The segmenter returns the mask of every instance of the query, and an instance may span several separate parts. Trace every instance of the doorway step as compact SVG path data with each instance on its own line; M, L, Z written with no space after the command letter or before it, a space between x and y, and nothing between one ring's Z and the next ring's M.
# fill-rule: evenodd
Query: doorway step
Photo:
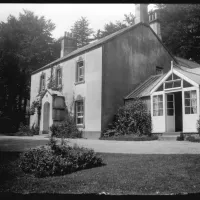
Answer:
M180 136L180 132L167 132L163 133L161 136L160 135L158 140L162 140L163 142L163 140L170 141L176 141L178 135L179 136Z

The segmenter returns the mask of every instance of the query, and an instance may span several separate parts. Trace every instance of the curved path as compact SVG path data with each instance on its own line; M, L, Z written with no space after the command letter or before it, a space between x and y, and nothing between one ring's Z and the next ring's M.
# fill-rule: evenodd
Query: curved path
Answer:
M200 143L194 143L186 141L108 141L102 140L80 139L68 139L71 145L76 144L81 146L94 149L97 152L114 153L137 154L200 154ZM0 135L0 151L23 151L30 148L46 144L49 139L47 135L33 136L34 137L24 136L8 136Z

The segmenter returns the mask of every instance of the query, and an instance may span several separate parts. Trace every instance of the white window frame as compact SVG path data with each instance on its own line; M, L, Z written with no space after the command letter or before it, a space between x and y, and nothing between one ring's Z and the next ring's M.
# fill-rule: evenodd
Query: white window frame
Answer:
M45 90L45 74L42 74L40 77L40 92Z
M62 72L61 68L57 68L59 69L56 69L56 85L57 87L61 87L62 85ZM58 76L59 75L61 76Z
M157 95L153 95L152 97L153 99L153 116L163 116L164 112L163 106L164 107L163 103L164 105L163 94L159 94ZM162 96L162 101L159 101L159 96ZM159 103L162 103L162 108L159 108ZM159 110L162 110L162 114L159 114ZM157 98L157 101L155 102L154 103L154 98ZM157 104L157 105L155 108L154 105ZM156 115L154 112L154 111L156 111Z
M188 91L184 91L184 114L187 115L197 114L198 113L197 110L197 90L187 90ZM196 100L196 107L195 105L196 109L196 112L195 113L191 113L192 107L193 109L191 101L193 100ZM186 92L190 92L190 98L185 98L185 94ZM191 93L194 91L195 91L196 95L196 98L192 98L191 95ZM186 99L190 101L190 106L186 106L185 103L185 101ZM186 113L186 107L189 108L190 108L190 113Z
M81 60L77 61L76 66L76 82L79 83L84 82L84 73L85 69L84 62L81 58ZM80 74L80 72L82 69L82 74ZM80 63L82 63L81 67L80 65L79 67Z
M76 106L75 110L76 124L76 125L81 126L85 125L84 124L84 101L82 100L77 100L79 101L75 101L75 106ZM78 108L78 104L81 103L82 103L82 110L79 110ZM78 123L78 118L81 119L82 119L82 123Z

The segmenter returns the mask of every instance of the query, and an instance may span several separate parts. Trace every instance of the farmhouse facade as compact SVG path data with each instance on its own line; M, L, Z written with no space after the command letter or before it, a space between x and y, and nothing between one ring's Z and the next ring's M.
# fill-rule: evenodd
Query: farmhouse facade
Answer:
M112 120L114 115L119 107L139 96L143 98L146 103L148 108L152 115L153 127L153 132L162 132L182 130L188 132L195 132L194 123L188 123L188 120L197 120L199 113L199 100L200 66L196 63L179 58L173 56L162 43L160 31L159 14L157 10L148 15L146 4L136 4L135 9L135 25L129 27L116 32L81 48L77 49L75 41L71 35L66 33L62 40L61 51L61 57L49 64L33 72L31 78L31 84L30 105L38 98L38 94L42 93L41 113L39 118L37 111L30 119L30 125L39 124L41 133L48 130L52 124L63 120L64 116L64 109L66 105L68 109L75 118L77 126L83 131L83 137L88 138L99 138L102 132ZM55 77L55 84L56 90L49 86L51 80Z

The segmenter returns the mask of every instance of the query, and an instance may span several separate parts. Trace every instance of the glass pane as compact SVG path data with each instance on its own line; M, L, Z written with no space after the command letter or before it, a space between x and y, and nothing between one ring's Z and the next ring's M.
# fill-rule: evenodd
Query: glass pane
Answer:
M190 107L185 107L185 114L190 114Z
M170 75L167 79L166 81L172 80L172 75Z
M173 95L167 95L167 101L173 101Z
M191 99L191 106L193 107L197 105L197 100L195 99ZM186 100L187 100L187 99L186 98Z
M167 102L167 108L173 108L173 102Z
M158 111L157 110L153 110L153 116L157 116L158 115Z
M163 91L163 84L156 90L157 91Z
M180 77L179 77L175 74L173 74L173 80L180 79Z
M184 92L185 94L185 98L190 98L190 91L186 91Z
M191 114L196 114L197 112L197 107L195 106L191 108Z
M167 115L169 116L173 116L173 114L174 110L172 109L167 109Z
M83 75L83 68L79 68L79 76Z
M175 81L174 83L174 87L181 87L181 80L179 81Z
M153 109L156 110L158 109L158 103L153 103Z
M190 106L190 99L185 99L185 106Z
M83 113L81 112L76 114L79 116L77 117L82 117L83 115Z
M83 124L83 118L77 118L77 124Z
M163 116L163 109L159 109L158 112L158 116Z
M189 87L191 87L194 86L184 80L183 81L183 86L184 88Z
M157 100L157 96L153 96L153 102L157 103L158 99Z
M197 98L196 94L196 90L192 90L194 91L191 91L191 97L192 99L196 99Z
M163 95L158 95L158 101L163 101Z
M163 107L163 102L159 102L158 105L158 109L162 109Z
M173 87L173 82L165 82L165 89L168 89Z

